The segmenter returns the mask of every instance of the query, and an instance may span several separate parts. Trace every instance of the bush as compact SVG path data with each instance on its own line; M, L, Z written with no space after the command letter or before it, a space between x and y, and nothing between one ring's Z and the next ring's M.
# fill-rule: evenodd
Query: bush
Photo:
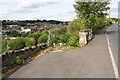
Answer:
M26 38L25 41L26 39L25 44L26 47L34 46L36 42L34 38Z
M42 35L46 34L49 35L49 32L47 31L42 31L41 35L42 33Z
M51 33L57 35L65 34L67 31L67 27L61 27L60 29L52 30Z
M23 38L19 38L11 40L8 44L9 50L16 50L21 49L25 47L25 39Z
M37 42L39 37L41 36L41 35L40 31L39 33L31 33L27 36L30 38L34 38L36 42L35 44L39 43Z
M46 34L43 35L38 38L38 43L46 43L48 39L48 35Z
M7 41L6 40L2 40L2 44L1 42L2 46L2 52L0 52L1 53L5 52L7 49Z
M69 37L67 34L61 34L63 35L59 35L58 38L57 42L60 43L67 43L67 41Z
M71 37L70 37L67 43L68 43L68 45L76 47L79 47L80 46L79 41L79 37L77 36L73 36Z
M59 32L61 33L59 34L63 34L67 33L67 27L61 27Z

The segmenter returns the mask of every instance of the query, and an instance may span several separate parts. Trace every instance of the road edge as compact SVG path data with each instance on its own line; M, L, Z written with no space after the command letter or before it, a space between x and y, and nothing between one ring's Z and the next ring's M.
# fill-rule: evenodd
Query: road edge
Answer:
M118 69L117 65L113 56L113 53L110 46L110 42L108 38L107 29L106 32L106 37L108 46L107 46L109 51L112 64L112 65L114 72L115 78L119 79L117 78L119 78L118 75Z

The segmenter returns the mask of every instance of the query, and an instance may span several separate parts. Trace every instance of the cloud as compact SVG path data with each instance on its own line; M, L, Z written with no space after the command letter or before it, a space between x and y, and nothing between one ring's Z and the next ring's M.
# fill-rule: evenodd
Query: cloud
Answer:
M71 14L75 13L75 9L73 8L72 9L64 10L57 13L59 14Z
M0 19L42 19L40 18L49 19L53 18L57 19L59 18L64 20L65 17L66 19L66 20L73 15L75 16L75 11L73 7L73 4L75 0L0 0ZM116 10L118 7L118 1L116 0L115 1L113 0L110 5L111 9L110 12L115 15L116 15ZM112 13L113 12L115 13Z
M48 15L49 14L44 14L36 15L28 18L31 19L44 18L44 19L57 17L58 16L64 16L64 14L67 18L68 15L74 15L75 13L75 12L74 8L70 9L63 9L62 11L60 10L55 11L57 10L52 11L55 12Z
M118 4L119 0L114 0L110 1L110 2L109 6L113 9L114 8L118 8Z
M3 12L0 12L1 17L4 17L2 18L9 16L10 14L17 13L26 13L31 12L36 10L36 11L41 9L45 6L46 6L59 3L61 1L57 0L51 0L53 1L47 0L36 0L38 1L32 0L27 1L29 0L20 0L17 2L18 3L14 5L16 6L9 7L7 6L1 9L0 10L1 11ZM13 1L15 0L11 0Z

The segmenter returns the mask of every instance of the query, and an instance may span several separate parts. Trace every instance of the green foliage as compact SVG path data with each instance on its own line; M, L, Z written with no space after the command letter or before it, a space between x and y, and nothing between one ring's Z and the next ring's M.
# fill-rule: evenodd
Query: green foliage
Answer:
M71 36L68 41L67 44L71 46L79 47L80 46L79 41L79 37L77 36Z
M27 36L30 38L34 38L36 42L35 44L39 43L37 42L39 37L41 36L41 35L40 31L39 33L31 33Z
M26 23L30 23L43 22L53 24L57 24L64 23L62 21L50 20L28 20L16 21L3 20L2 22L4 27L4 25L13 25L26 26L28 24ZM66 24L68 23L66 22L65 22Z
M22 61L19 56L17 56L15 62L15 63L19 65L23 63L23 59Z
M61 27L60 30L60 34L65 34L67 31L67 27Z
M62 27L59 29L51 30L51 33L57 35L65 34L67 31L67 27Z
M77 19L76 19L71 22L69 24L67 28L68 32L70 33L79 32L77 31L82 31L87 28L85 24L85 20Z
M21 36L22 35L15 30L11 30L5 33L8 34L6 35L13 37Z
M50 33L46 30L47 31L42 31L41 35L47 34L48 36L49 34Z
M108 16L107 11L108 9L109 11L110 7L108 7L109 2L78 2L76 1L75 5L74 3L74 7L76 10L77 18L80 19L87 21L84 23L88 26L87 27L91 29L91 28L94 29L100 28L104 26L104 22L103 24L104 20L103 21L104 17L106 17L107 14Z
M25 47L25 39L23 38L19 38L11 40L8 44L9 49L12 50L16 50L21 49Z
M66 34L62 34L58 36L59 40L58 38L58 43L66 43L68 38L68 35Z
M52 30L51 33L52 34L54 35L53 38L52 42L55 43L66 43L67 41L68 36L67 33L67 27L61 27L60 29Z
M2 53L6 51L7 49L7 41L6 40L2 40ZM0 51L0 53L1 53L1 52Z
M9 21L3 20L2 22L4 27L4 25L13 25L26 26L28 24L23 21L19 21L13 22L15 21Z
M60 33L60 30L58 29L54 29L56 30L51 30L51 33L57 35L61 34Z
M34 46L36 42L34 38L27 38L29 37L25 38L25 46L27 47Z
M40 44L41 43L46 43L48 39L48 35L46 34L41 35L38 39L38 43Z
M54 37L53 38L53 43L67 43L67 41L69 37L67 34L60 34L62 35L58 35Z

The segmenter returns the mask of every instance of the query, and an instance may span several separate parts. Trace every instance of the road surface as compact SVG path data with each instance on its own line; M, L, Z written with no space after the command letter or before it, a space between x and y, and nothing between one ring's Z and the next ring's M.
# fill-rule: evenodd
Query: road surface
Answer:
M110 44L110 46L112 50L113 55L115 59L117 66L118 64L118 24L117 23L113 25L109 27L108 26L107 32Z
M120 33L120 24L119 27L117 23L113 25L108 28L107 31L110 44L110 45L113 55L114 58L118 69L119 76L119 80L120 80L120 72L119 67L120 69L120 62L119 64L120 60L120 58L119 60L120 56L119 50L120 50L119 48L118 50L119 46L119 45L120 36L119 38Z

